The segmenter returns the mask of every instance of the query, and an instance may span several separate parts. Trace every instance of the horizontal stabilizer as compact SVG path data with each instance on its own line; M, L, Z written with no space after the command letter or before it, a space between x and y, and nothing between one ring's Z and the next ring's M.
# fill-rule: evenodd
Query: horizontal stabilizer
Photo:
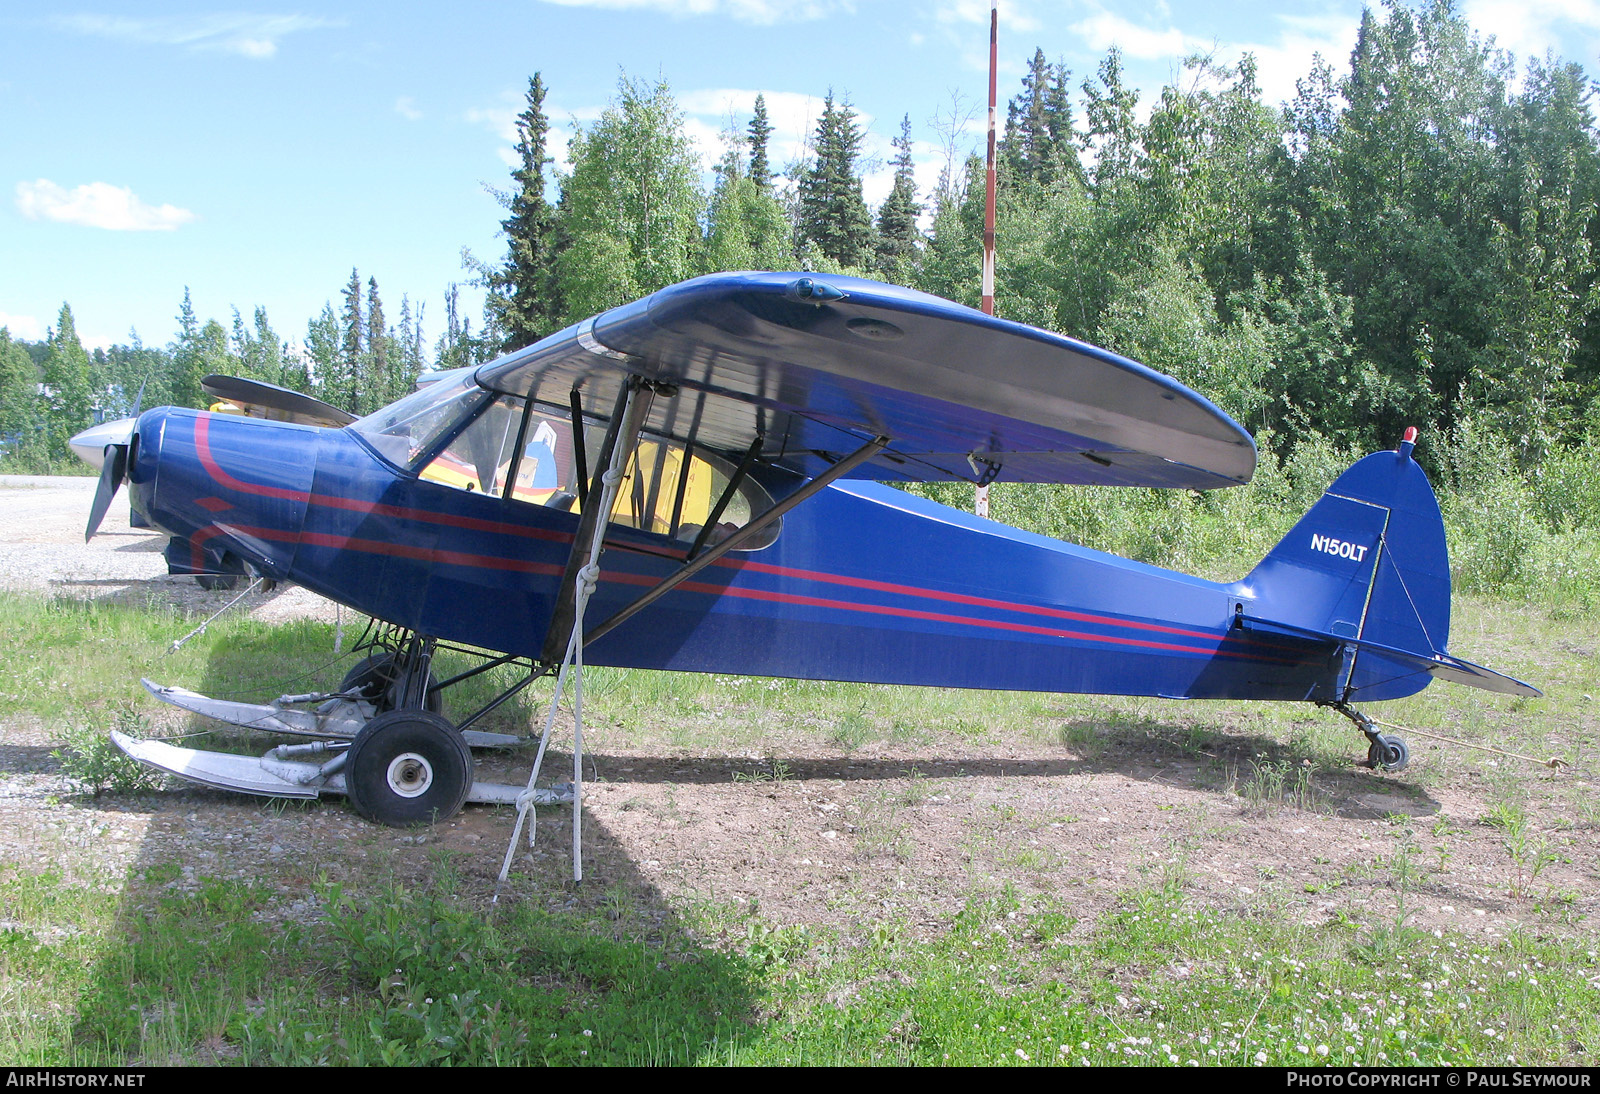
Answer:
M1532 685L1479 665L1442 653L1425 654L1397 648L1373 641L1337 635L1291 624L1248 616L1240 616L1240 621L1250 629L1275 631L1322 640L1358 651L1365 651L1429 674L1437 678L1493 692L1529 697L1540 697L1543 693Z
M202 390L212 398L231 403L243 409L249 417L263 417L326 428L339 428L355 420L355 415L311 396L262 381L213 373L202 380Z

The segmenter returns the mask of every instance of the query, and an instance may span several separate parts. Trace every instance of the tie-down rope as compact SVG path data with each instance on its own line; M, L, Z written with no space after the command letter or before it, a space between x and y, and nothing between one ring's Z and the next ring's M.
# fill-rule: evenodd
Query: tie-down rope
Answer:
M575 615L572 631L548 710L545 727L526 788L517 798L517 817L498 878L500 885L506 883L517 844L530 813L534 814L534 823L528 826L528 847L533 849L537 828L537 816L534 804L535 787L552 733L559 703L571 669L576 671L573 677L574 746L573 753L573 814L572 837L574 882L582 881L581 822L582 794L582 653L586 607L600 576L599 557L604 547L605 531L618 486L623 478L623 463L633 446L619 438L613 449L610 466L603 475L599 514L600 526L590 546L587 563L578 571L575 593Z

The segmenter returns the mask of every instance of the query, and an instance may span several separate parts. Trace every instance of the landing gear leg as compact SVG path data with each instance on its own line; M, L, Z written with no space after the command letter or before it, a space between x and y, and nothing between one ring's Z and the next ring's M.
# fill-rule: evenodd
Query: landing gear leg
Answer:
M1365 765L1375 770L1396 771L1404 769L1409 761L1409 749L1400 737L1381 733L1374 722L1345 702L1323 703L1352 721L1369 742L1368 756Z

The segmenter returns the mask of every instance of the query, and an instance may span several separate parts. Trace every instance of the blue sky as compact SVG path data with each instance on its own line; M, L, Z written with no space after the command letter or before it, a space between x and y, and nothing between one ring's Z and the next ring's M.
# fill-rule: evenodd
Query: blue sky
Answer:
M350 1L241 9L182 3L111 4L0 11L6 57L0 80L0 322L19 338L40 339L66 300L88 346L127 341L133 328L148 345L169 342L185 285L200 316L231 323L231 310L264 306L280 335L295 340L356 267L378 280L391 321L404 294L425 304L429 342L441 331L446 284L463 278L461 250L498 260L500 208L489 188L507 186L514 119L531 73L542 71L559 137L594 120L613 98L620 75L669 82L709 167L730 116L742 128L758 90L772 109L776 161L795 156L828 90L849 98L869 127L869 201L887 193L888 143L909 113L924 196L946 156L939 118L972 112L958 151L981 144L987 61L988 0L529 0L444 6ZM1253 51L1269 103L1288 98L1316 51L1343 68L1362 8L1358 2L1133 3L1120 0L1001 0L1001 110L1036 45L1084 78L1116 43L1146 104L1192 52L1212 52L1224 63ZM1600 48L1600 0L1468 0L1461 7L1475 27L1521 57L1551 52L1595 70Z

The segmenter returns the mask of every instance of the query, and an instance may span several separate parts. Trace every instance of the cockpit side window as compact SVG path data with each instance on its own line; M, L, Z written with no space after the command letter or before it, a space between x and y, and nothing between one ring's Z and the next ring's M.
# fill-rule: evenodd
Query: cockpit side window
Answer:
M471 369L463 369L444 375L402 399L352 423L348 428L360 434L387 459L401 467L409 467L464 418L474 412L489 395L474 382Z
M666 536L685 544L694 543L734 478L735 469L718 456L688 449L677 442L647 436L641 439L619 486L612 513L612 521ZM713 544L740 528L773 503L760 484L747 477L739 483L705 541ZM780 528L776 522L739 550L758 550L773 543ZM591 430L590 459L597 457L601 431Z
M575 512L582 511L570 417L553 408L510 395L494 395L476 386L469 369L461 376L448 376L352 426L396 463L415 468L420 479L452 488ZM722 458L662 437L642 436L619 485L611 521L685 544L693 543L714 514L718 519L705 542L715 544L773 503L760 484L748 477L740 481L719 514L714 512L735 476L735 468ZM602 425L585 425L584 442L589 473L595 472L605 432ZM759 550L777 539L777 523L740 549Z
M419 469L420 478L471 492L501 494L511 460L516 433L522 416L523 400L507 396L498 396Z

